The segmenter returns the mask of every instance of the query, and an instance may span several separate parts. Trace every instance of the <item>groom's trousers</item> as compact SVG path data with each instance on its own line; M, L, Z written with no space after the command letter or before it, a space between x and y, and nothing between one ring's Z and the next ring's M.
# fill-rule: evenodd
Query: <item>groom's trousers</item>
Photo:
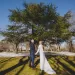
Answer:
M35 58L34 54L30 54L30 64L33 64L30 66L34 67L34 56Z

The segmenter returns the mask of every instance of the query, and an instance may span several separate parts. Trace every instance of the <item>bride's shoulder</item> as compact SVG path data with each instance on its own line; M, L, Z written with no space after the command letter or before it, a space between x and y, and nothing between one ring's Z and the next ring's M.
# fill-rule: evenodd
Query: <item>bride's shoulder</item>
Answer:
M39 46L40 47L42 47L41 43Z

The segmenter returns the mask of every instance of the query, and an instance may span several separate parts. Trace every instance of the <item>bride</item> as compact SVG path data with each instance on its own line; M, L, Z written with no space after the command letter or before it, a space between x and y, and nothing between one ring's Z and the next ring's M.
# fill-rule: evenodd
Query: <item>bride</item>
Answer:
M40 55L40 67L41 71L44 71L49 74L56 74L56 72L52 69L47 60L44 53L43 48L42 41L39 41L39 44L37 52L36 51L35 56L38 52Z

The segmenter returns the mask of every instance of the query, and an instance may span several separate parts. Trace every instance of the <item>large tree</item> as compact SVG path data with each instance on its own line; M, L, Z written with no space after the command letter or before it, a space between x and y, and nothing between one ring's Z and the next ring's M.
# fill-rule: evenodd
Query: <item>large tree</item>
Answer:
M49 36L53 34L51 34L52 32L53 31L51 27L57 22L58 13L56 11L56 7L53 5L52 4L46 5L42 3L38 4L28 4L24 3L24 9L20 10L21 9L10 10L11 14L9 16L10 21L14 23L17 22L15 23L20 23L24 24L27 28L28 30L31 29L32 29L32 34L27 36L30 37L31 37L37 40L46 38L51 37Z
M23 40L25 39L34 38L36 40L41 40L39 39L45 40L43 39L47 40L45 39L51 39L52 37L61 38L67 39L67 35L69 35L68 30L69 24L66 19L64 15L64 17L61 17L56 11L56 7L52 4L45 5L44 3L36 4L30 4L24 3L24 8L22 9L17 9L19 8L12 10L11 8L9 18L9 20L14 24L11 26L14 28L15 28L15 26L13 26L14 25L16 24L16 28L17 27L20 26L18 29L15 29L15 32L13 37L16 38L17 43L19 38L20 39L18 36L20 36ZM20 34L16 36L16 35L16 31L18 31L21 33L17 33L18 34ZM7 31L7 33L10 31L12 31L11 27L10 30ZM30 28L31 30L31 35L29 32ZM11 39L11 37L7 36L7 37ZM8 28L9 30L9 27Z

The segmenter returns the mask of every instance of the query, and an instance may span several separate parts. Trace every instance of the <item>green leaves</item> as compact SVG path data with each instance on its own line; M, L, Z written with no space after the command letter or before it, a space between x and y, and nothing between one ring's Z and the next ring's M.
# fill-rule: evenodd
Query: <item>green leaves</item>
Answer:
M33 3L34 4L30 3L31 4L24 3L24 8L22 9L17 9L19 8L12 10L10 10L9 20L12 22L12 25L9 25L7 31L8 34L6 36L10 38L11 38L10 35L16 39L16 41L20 41L24 39L24 40L28 40L30 38L34 38L36 40L43 39L41 40L48 39L49 39L53 37L62 38L62 39L65 38L66 35L69 34L70 34L68 30L68 27L71 25L67 22L66 18L67 20L70 16L70 14L67 14L63 17L59 15L56 11L56 6L55 6L52 4L44 5L46 4L42 3L37 4ZM28 31L29 29L33 30L30 32L33 34L29 34Z
M9 20L12 22L20 22L21 20L22 15L21 14L21 10L17 9L13 9L15 10L9 10L11 13L11 15L9 15Z

